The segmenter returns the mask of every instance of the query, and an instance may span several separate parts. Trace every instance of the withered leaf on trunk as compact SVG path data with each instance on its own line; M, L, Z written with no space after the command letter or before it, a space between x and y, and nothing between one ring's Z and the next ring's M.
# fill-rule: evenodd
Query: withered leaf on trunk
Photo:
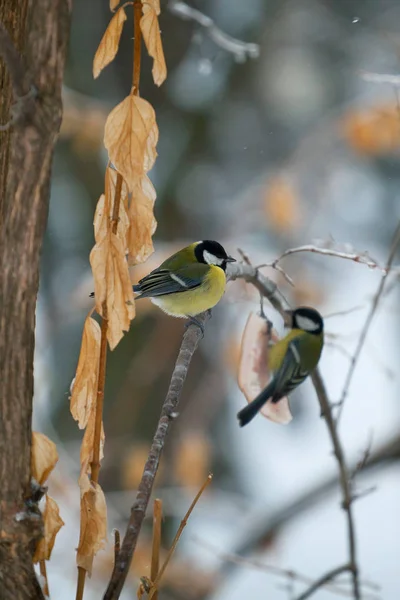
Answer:
M152 6L147 3L143 4L143 15L140 21L140 25L146 47L149 54L153 59L153 65L152 72L154 83L159 86L165 81L167 75L167 71L161 38L159 24L156 10Z
M138 178L142 176L146 166L154 163L156 155L155 147L158 137L158 130L156 125L154 109L148 102L139 97L130 95L112 110L107 119L105 129L104 143L109 155L110 160L122 175L127 183L129 190L132 191Z
M90 260L94 277L96 308L97 312L103 316L103 303L106 303L107 310L108 326L107 336L111 349L114 349L122 337L124 332L129 330L130 322L135 314L133 294L124 248L121 240L117 235L110 233L92 248Z
M87 475L84 472L80 477L79 482L81 493L80 522L80 537L77 552L77 565L85 569L90 577L92 570L93 559L97 552L105 546L107 527L107 509L104 494L99 485L90 481Z
M50 440L46 435L38 432L32 432L31 464L31 474L41 486L45 483L58 460L58 455L55 443Z
M110 21L96 52L93 63L93 74L94 78L97 78L101 72L115 57L117 53L124 22L127 19L125 11L122 6L115 14ZM113 7L110 2L110 7L113 8L119 3L117 2Z
M65 524L60 516L59 508L55 500L47 494L46 496L46 502L43 515L44 529L44 536L37 545L33 559L33 562L36 563L42 560L50 560L51 554L55 541L56 536L58 532Z
M250 402L267 386L271 378L271 373L269 367L269 353L270 343L276 343L279 339L276 332L272 331L269 335L267 321L254 313L250 313L242 336L241 353L239 362L238 381L239 387L245 396L247 401ZM283 397L278 403L267 402L259 412L264 416L272 421L282 424L286 424L290 422L292 418L287 397Z
M99 362L101 332L99 324L89 315L85 321L80 352L77 369L70 400L70 410L73 417L77 422L81 429L87 425L92 409L96 405L97 393L97 386Z
M132 264L137 264L145 262L150 255L154 252L152 237L156 229L157 223L154 216L153 209L156 196L155 190L149 178L144 175L138 182L133 191L128 213L130 225L127 238L129 254L129 262Z

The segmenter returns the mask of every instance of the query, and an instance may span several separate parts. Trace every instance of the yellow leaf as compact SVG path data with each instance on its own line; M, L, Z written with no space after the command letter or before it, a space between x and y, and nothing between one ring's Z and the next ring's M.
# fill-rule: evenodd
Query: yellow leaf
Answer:
M301 219L300 214L299 201L293 189L283 177L276 177L271 181L265 194L264 203L268 225L280 232L286 232L294 229L299 226Z
M97 386L99 362L101 332L99 324L92 318L88 316L85 321L82 337L82 342L75 379L73 385L70 402L70 410L73 417L78 422L78 426L82 429L87 425L93 406L95 406L97 397Z
M271 376L269 368L269 345L276 342L279 338L273 330L269 333L267 321L254 313L250 313L242 337L241 354L239 363L238 378L238 385L249 403L266 387L270 380ZM277 403L267 402L259 412L272 421L283 424L289 423L292 419L290 411L288 399L284 397Z
M33 559L33 562L36 563L42 560L50 560L51 554L55 541L56 536L61 527L65 525L59 514L59 507L53 498L46 494L46 502L43 515L44 529L44 536L37 545Z
M92 248L90 260L94 277L96 308L97 312L103 316L103 303L106 302L108 323L108 339L111 349L114 349L122 337L124 331L129 331L130 321L135 315L133 292L128 267L122 242L117 235L110 233Z
M94 436L96 413L96 405L94 404L90 413L85 430L81 446L80 453L80 460L81 466L85 465L89 465L93 459L93 452ZM105 438L103 422L101 427L100 442L100 453L99 460L101 461L104 455L103 451Z
M154 217L153 210L156 194L155 190L151 182L147 176L143 176L133 190L130 205L128 210L128 214L130 225L127 238L127 242L129 253L129 262L132 264L138 264L146 261L149 256L154 252L152 237L156 229L157 223Z
M161 38L158 20L156 10L147 3L143 5L143 15L140 21L140 25L143 36L149 55L153 58L153 67L152 72L154 83L159 86L165 81L167 75L167 71Z
M56 445L48 437L41 433L36 432L32 432L31 464L31 474L41 486L43 485L58 461L58 455Z
M155 145L158 138L158 130L155 119L155 112L151 105L142 98L130 95L112 110L107 119L105 127L104 143L111 161L122 175L126 182L130 191L135 187L137 179L141 177L154 163L156 155Z
M110 10L112 11L117 7L120 2L120 0L110 0Z
M93 66L93 74L94 78L97 78L101 72L115 57L117 53L124 22L127 17L124 9L122 6L112 18L105 32L94 57Z
M99 485L89 481L88 477L85 473L80 476L79 482L81 493L80 520L80 537L77 552L77 565L85 569L90 577L92 569L93 559L97 552L105 546L107 527L107 509L104 494Z

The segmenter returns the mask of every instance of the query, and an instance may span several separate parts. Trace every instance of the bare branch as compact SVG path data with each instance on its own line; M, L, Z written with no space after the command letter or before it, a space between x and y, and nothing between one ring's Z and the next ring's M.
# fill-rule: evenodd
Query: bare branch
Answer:
M367 82L378 84L388 84L392 86L399 87L400 85L400 75L386 74L381 74L370 72L365 71L361 71L360 75L363 80Z
M380 281L378 288L372 302L370 310L368 314L359 338L357 346L349 367L343 388L342 394L338 404L337 424L338 423L342 414L344 403L347 397L352 379L362 350L372 322L374 317L384 290L387 280L387 276L391 269L393 261L400 243L400 222L399 222L393 236L389 254L384 271L384 275Z
M190 324L184 334L180 350L171 379L170 385L162 409L161 414L139 486L135 502L132 507L127 529L121 547L111 578L104 596L104 600L116 600L120 595L129 570L141 528L152 491L166 437L172 420L176 417L176 412L182 390L193 355L199 343L202 333L199 327L194 324ZM210 313L204 313L196 318L203 326L210 317Z
M328 572L317 580L304 592L299 596L298 596L296 600L305 600L311 596L319 589L324 586L338 576L343 573L347 571L352 571L352 566L349 564L345 564Z
M168 7L171 13L183 19L193 21L197 23L204 29L215 44L224 50L234 55L237 62L244 62L249 58L255 59L259 57L260 52L260 48L258 44L244 42L230 36L217 27L212 19L198 10L181 1L174 0L169 2Z
M353 579L353 594L355 600L360 600L360 595L358 571L354 525L352 510L352 496L350 487L349 474L344 454L338 434L324 383L319 371L317 368L312 375L312 379L320 405L321 413L325 420L331 439L334 449L334 453L338 463L343 502L342 504L346 514L348 534L349 558L349 563ZM258 269L247 264L236 264L235 265L230 265L229 274L230 279L236 279L241 278L248 282L253 284L261 293L265 295L274 307L283 315L285 310L278 293L276 285L267 278L261 275Z

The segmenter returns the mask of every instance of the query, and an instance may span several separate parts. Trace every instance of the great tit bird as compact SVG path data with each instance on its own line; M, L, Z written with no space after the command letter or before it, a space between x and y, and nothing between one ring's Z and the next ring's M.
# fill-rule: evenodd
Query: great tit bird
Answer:
M226 277L225 272L227 263L236 261L233 257L228 256L225 250L217 241L203 240L187 246L170 257L157 268L143 278L133 287L138 299L148 297L165 312L176 317L188 318L197 323L195 316L215 306L224 294L226 283Z
M308 307L300 307L292 311L288 311L288 315L291 319L291 329L289 333L272 347L269 353L269 362L270 368L273 373L272 380L267 386L257 397L238 413L239 425L244 426L250 422L265 403L269 401L276 403L302 383L318 364L324 343L323 332L323 320L321 316L315 309Z

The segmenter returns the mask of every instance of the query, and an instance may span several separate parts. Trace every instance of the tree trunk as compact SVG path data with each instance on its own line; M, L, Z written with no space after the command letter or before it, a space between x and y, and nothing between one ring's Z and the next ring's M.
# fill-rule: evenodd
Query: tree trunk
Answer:
M2 135L0 147L0 454L0 594L1 600L38 599L43 597L32 566L32 554L42 533L41 518L29 501L31 495L30 468L35 313L39 276L39 258L48 212L50 172L54 147L61 121L61 91L70 21L71 0L0 0L0 19L10 35L9 45L21 50L25 68L22 80L9 58L10 50L2 35L0 54L7 59L0 67L1 102L0 115L2 125L10 120L11 79L14 93L21 96L21 90L36 89L35 98L21 99L15 123L10 131Z

